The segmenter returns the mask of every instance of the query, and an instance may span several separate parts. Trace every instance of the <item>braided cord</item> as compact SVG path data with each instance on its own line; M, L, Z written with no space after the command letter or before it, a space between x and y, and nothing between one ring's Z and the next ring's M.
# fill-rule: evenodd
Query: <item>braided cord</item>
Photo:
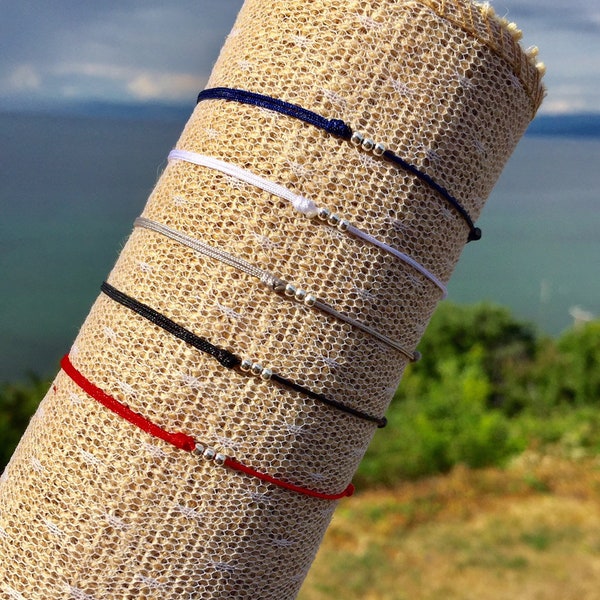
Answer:
M233 368L239 365L241 361L236 355L224 349L218 347L212 344L205 339L194 334L184 328L153 309L142 303L121 292L106 282L102 282L101 291L119 303L137 313L161 328L199 350L214 357L221 365L227 368Z
M218 171L250 184L279 197L288 200L297 211L311 219L318 216L321 221L331 226L335 226L351 235L379 248L410 265L441 289L444 299L447 295L447 288L436 276L415 260L404 253L388 245L336 215L332 215L327 209L320 208L311 200L295 193L280 185L258 176L248 170L212 157L184 150L174 149L169 154L169 160L181 160Z
M349 140L352 134L352 130L344 121L337 119L328 119L298 105L264 95L243 90L223 87L206 89L198 94L197 103L204 100L217 99L223 99L252 105L274 111L300 120L308 124L312 125L340 138Z
M239 367L241 372L255 374L264 378L272 379L278 383L288 388L301 393L313 399L356 417L375 423L380 427L384 427L388 421L383 417L377 417L328 398L301 385L261 367L241 358L229 351L214 345L186 329L153 309L118 290L108 283L104 281L101 286L101 291L113 300L117 302L182 340L193 347L216 358L220 364L229 369Z
M213 247L199 240L144 217L137 217L134 222L134 226L147 229L163 235L199 253L227 264L245 273L258 279L269 287L276 289L280 284L286 285L280 279L259 268L254 266L242 258L236 257L222 250Z

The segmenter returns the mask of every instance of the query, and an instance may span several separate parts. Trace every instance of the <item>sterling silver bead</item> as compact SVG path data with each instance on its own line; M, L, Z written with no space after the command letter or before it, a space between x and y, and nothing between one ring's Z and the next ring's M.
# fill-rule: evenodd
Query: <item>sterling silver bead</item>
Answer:
M265 368L264 368L261 373L260 376L263 380L270 380L272 376L273 373L271 369Z
M306 291L301 289L297 289L295 295L295 299L299 301L303 301L307 294L307 292Z
M314 306L317 300L315 296L311 294L307 294L307 295L304 300L305 304L310 307Z
M384 153L386 149L384 144L379 142L380 143L377 143L373 149L373 154L376 156L382 156Z
M338 224L338 229L342 231L347 231L347 230L349 226L349 222L343 219L342 218Z
M248 359L243 359L240 365L240 369L245 372L247 372L251 370L253 362Z
M328 219L328 223L333 226L336 226L340 223L341 219L338 215L334 214L331 214Z
M296 294L297 290L295 286L291 284L288 283L285 288L285 294L288 296L293 296Z
M207 460L213 460L216 454L216 451L212 448L206 448L203 453L203 458Z
M362 143L362 147L365 151L369 151L373 150L375 146L375 142L371 139L369 138L365 138Z
M351 137L351 141L353 144L358 146L362 144L364 137L361 133L356 131L355 133L354 131Z
M322 220L327 220L331 214L329 210L325 208L320 208L318 211L318 217Z
M254 375L258 376L262 373L263 369L262 365L259 363L255 363L254 365L253 363L251 370Z
M274 282L272 288L275 292L280 293L284 292L287 284L288 283L282 280L278 279Z
M202 444L198 443L196 443L193 452L193 454L200 456L202 456L205 450L205 448Z
M219 466L223 466L224 465L227 458L227 456L221 453L217 453L214 458L214 462Z

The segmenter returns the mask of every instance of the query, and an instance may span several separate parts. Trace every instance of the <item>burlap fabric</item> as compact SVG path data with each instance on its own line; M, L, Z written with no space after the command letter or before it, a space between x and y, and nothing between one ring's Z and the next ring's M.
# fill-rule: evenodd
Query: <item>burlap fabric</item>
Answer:
M299 495L201 460L146 434L97 403L60 371L5 472L0 485L0 596L3 600L132 598L181 599L290 599L296 596L337 503ZM341 118L422 169L457 197L476 219L502 168L539 105L543 92L534 58L520 50L516 28L464 0L391 1L387 0L247 0L215 66L209 85L241 88L296 103L330 118ZM73 345L70 360L95 385L168 430L188 433L258 470L312 489L335 494L347 486L377 426L260 379L231 371L107 297L100 294ZM405 356L364 333L315 310L270 292L249 276L146 229L134 229L108 280L112 285L214 343L253 360L334 399L376 415L383 415L407 362ZM379 249L296 213L287 202L215 171L176 160L164 168L143 215L222 249L294 283L414 350L440 297L440 290L411 267ZM255 107L217 100L198 104L176 147L226 160L305 195L419 261L446 282L469 234L464 221L434 190L397 167L298 120Z

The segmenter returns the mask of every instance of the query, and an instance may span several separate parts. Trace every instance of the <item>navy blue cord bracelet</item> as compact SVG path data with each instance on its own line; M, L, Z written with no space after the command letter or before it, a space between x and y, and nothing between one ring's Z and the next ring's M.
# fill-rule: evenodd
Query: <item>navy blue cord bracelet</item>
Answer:
M468 212L456 198L430 176L389 150L382 144L365 137L358 132L354 132L350 126L341 119L328 119L303 107L268 96L243 90L223 87L205 89L200 92L197 99L197 103L206 100L218 99L234 101L267 109L298 119L306 123L317 127L332 135L351 142L367 151L372 151L375 156L380 156L404 169L428 185L452 205L467 224L470 230L467 241L479 240L482 234L480 228L475 226Z

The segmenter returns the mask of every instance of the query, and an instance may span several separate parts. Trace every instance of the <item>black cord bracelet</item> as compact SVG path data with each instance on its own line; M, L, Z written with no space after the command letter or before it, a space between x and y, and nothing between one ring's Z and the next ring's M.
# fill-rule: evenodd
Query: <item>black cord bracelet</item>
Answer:
M480 239L482 234L480 228L475 226L470 215L460 202L444 187L427 174L389 150L382 144L365 137L360 133L355 131L341 119L328 119L303 107L268 96L244 90L224 87L206 89L200 92L197 98L197 103L206 100L219 99L239 102L252 105L274 111L300 120L306 123L317 127L339 138L349 141L358 146L399 166L427 184L452 205L467 224L470 230L467 241L475 241Z
M380 428L385 427L388 419L376 417L315 392L299 384L277 374L257 363L253 363L248 360L243 360L233 353L227 350L214 345L203 338L194 334L155 310L118 290L108 283L104 281L101 286L101 291L113 300L128 308L197 349L212 356L223 366L229 369L239 368L239 370L247 374L252 374L266 380L272 380L285 387L303 394L311 398L355 417L375 423Z

